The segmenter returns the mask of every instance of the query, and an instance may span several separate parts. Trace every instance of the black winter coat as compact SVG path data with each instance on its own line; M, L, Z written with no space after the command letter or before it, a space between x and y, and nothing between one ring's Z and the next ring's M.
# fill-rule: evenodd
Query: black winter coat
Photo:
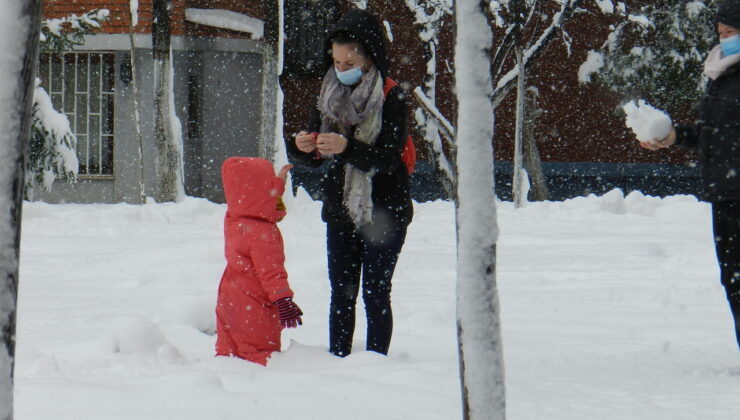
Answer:
M702 173L704 188L704 197L707 201L716 202L732 200L740 200L740 62L729 68L715 80L710 80L703 98L699 106L699 118L696 125L676 126L677 136L676 145L699 153L702 163Z
M317 167L325 163L329 165L321 183L322 217L323 221L336 228L353 230L354 226L343 203L345 165L349 163L358 169L368 172L373 171L372 190L373 214L369 229L383 231L389 228L404 228L410 223L413 216L413 208L410 196L409 174L401 158L406 139L407 109L404 91L396 85L387 95L383 105L381 131L374 145L365 144L349 135L347 147L343 153L336 155L327 163L314 153L304 153L297 149L293 138L287 139L287 151L291 162L302 166ZM388 77L389 60L382 26L374 16L362 10L354 9L346 14L337 24L326 40L325 66L327 70L334 65L331 53L332 37L339 32L347 34L361 43L384 78ZM318 132L321 125L321 115L315 104L306 132Z
M384 103L382 115L383 121L382 128L374 146L368 145L348 136L348 144L344 152L335 156L328 162L312 153L304 153L298 150L292 138L287 141L287 150L291 162L301 166L317 167L325 163L330 166L321 181L322 220L335 228L350 229L354 226L343 203L343 196L345 165L349 163L363 171L375 171L372 181L372 191L373 213L371 224L383 223L382 230L387 226L405 227L410 223L413 216L413 209L411 201L409 175L401 157L406 138L406 107L403 90L396 85L389 93ZM315 108L306 131L317 132L320 127L320 112Z

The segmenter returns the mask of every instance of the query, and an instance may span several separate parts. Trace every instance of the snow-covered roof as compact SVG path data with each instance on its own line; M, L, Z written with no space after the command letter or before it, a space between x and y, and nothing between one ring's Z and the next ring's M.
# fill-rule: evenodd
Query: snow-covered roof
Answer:
M185 20L195 23L208 26L236 31L241 32L250 33L252 39L261 39L264 35L264 22L259 19L229 10L217 9L205 9L187 8L185 11Z

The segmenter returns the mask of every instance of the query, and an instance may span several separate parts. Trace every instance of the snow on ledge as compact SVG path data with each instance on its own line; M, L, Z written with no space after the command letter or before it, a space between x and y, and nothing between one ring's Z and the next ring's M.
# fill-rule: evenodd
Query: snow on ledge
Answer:
M239 13L227 10L219 9L205 9L187 8L185 11L185 20L198 24L241 32L251 33L251 39L261 39L264 35L264 21Z

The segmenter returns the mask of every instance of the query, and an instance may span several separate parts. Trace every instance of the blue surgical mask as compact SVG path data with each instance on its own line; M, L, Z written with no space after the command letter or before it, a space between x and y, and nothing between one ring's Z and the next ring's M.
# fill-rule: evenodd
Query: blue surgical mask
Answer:
M340 71L335 67L335 72L338 79L342 84L349 86L356 84L361 78L363 74L360 67L355 67L345 71L344 72Z
M740 53L740 35L733 35L735 36L728 37L720 40L720 46L724 57Z

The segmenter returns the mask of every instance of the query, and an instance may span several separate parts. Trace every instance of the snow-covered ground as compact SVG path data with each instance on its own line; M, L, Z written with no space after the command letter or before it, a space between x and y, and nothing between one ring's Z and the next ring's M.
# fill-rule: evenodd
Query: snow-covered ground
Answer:
M275 355L266 368L237 359L213 358L215 293L224 263L222 252L222 217L226 207L191 198L179 204L115 205L53 205L26 202L24 212L16 374L16 420L60 420L347 419L460 419L455 323L455 242L453 205L443 202L418 204L394 281L394 336L389 357L363 352L365 325L360 313L353 355L342 360L327 354L327 313L329 289L325 276L324 225L320 221L318 205L301 194L288 202L289 215L280 225L286 242L287 265L296 299L305 313L303 327L283 333L283 353ZM564 202L533 203L516 211L510 203L500 203L497 275L501 300L509 420L672 420L737 419L740 396L740 361L713 253L709 206L690 197L653 198L613 191L603 197L580 198Z

